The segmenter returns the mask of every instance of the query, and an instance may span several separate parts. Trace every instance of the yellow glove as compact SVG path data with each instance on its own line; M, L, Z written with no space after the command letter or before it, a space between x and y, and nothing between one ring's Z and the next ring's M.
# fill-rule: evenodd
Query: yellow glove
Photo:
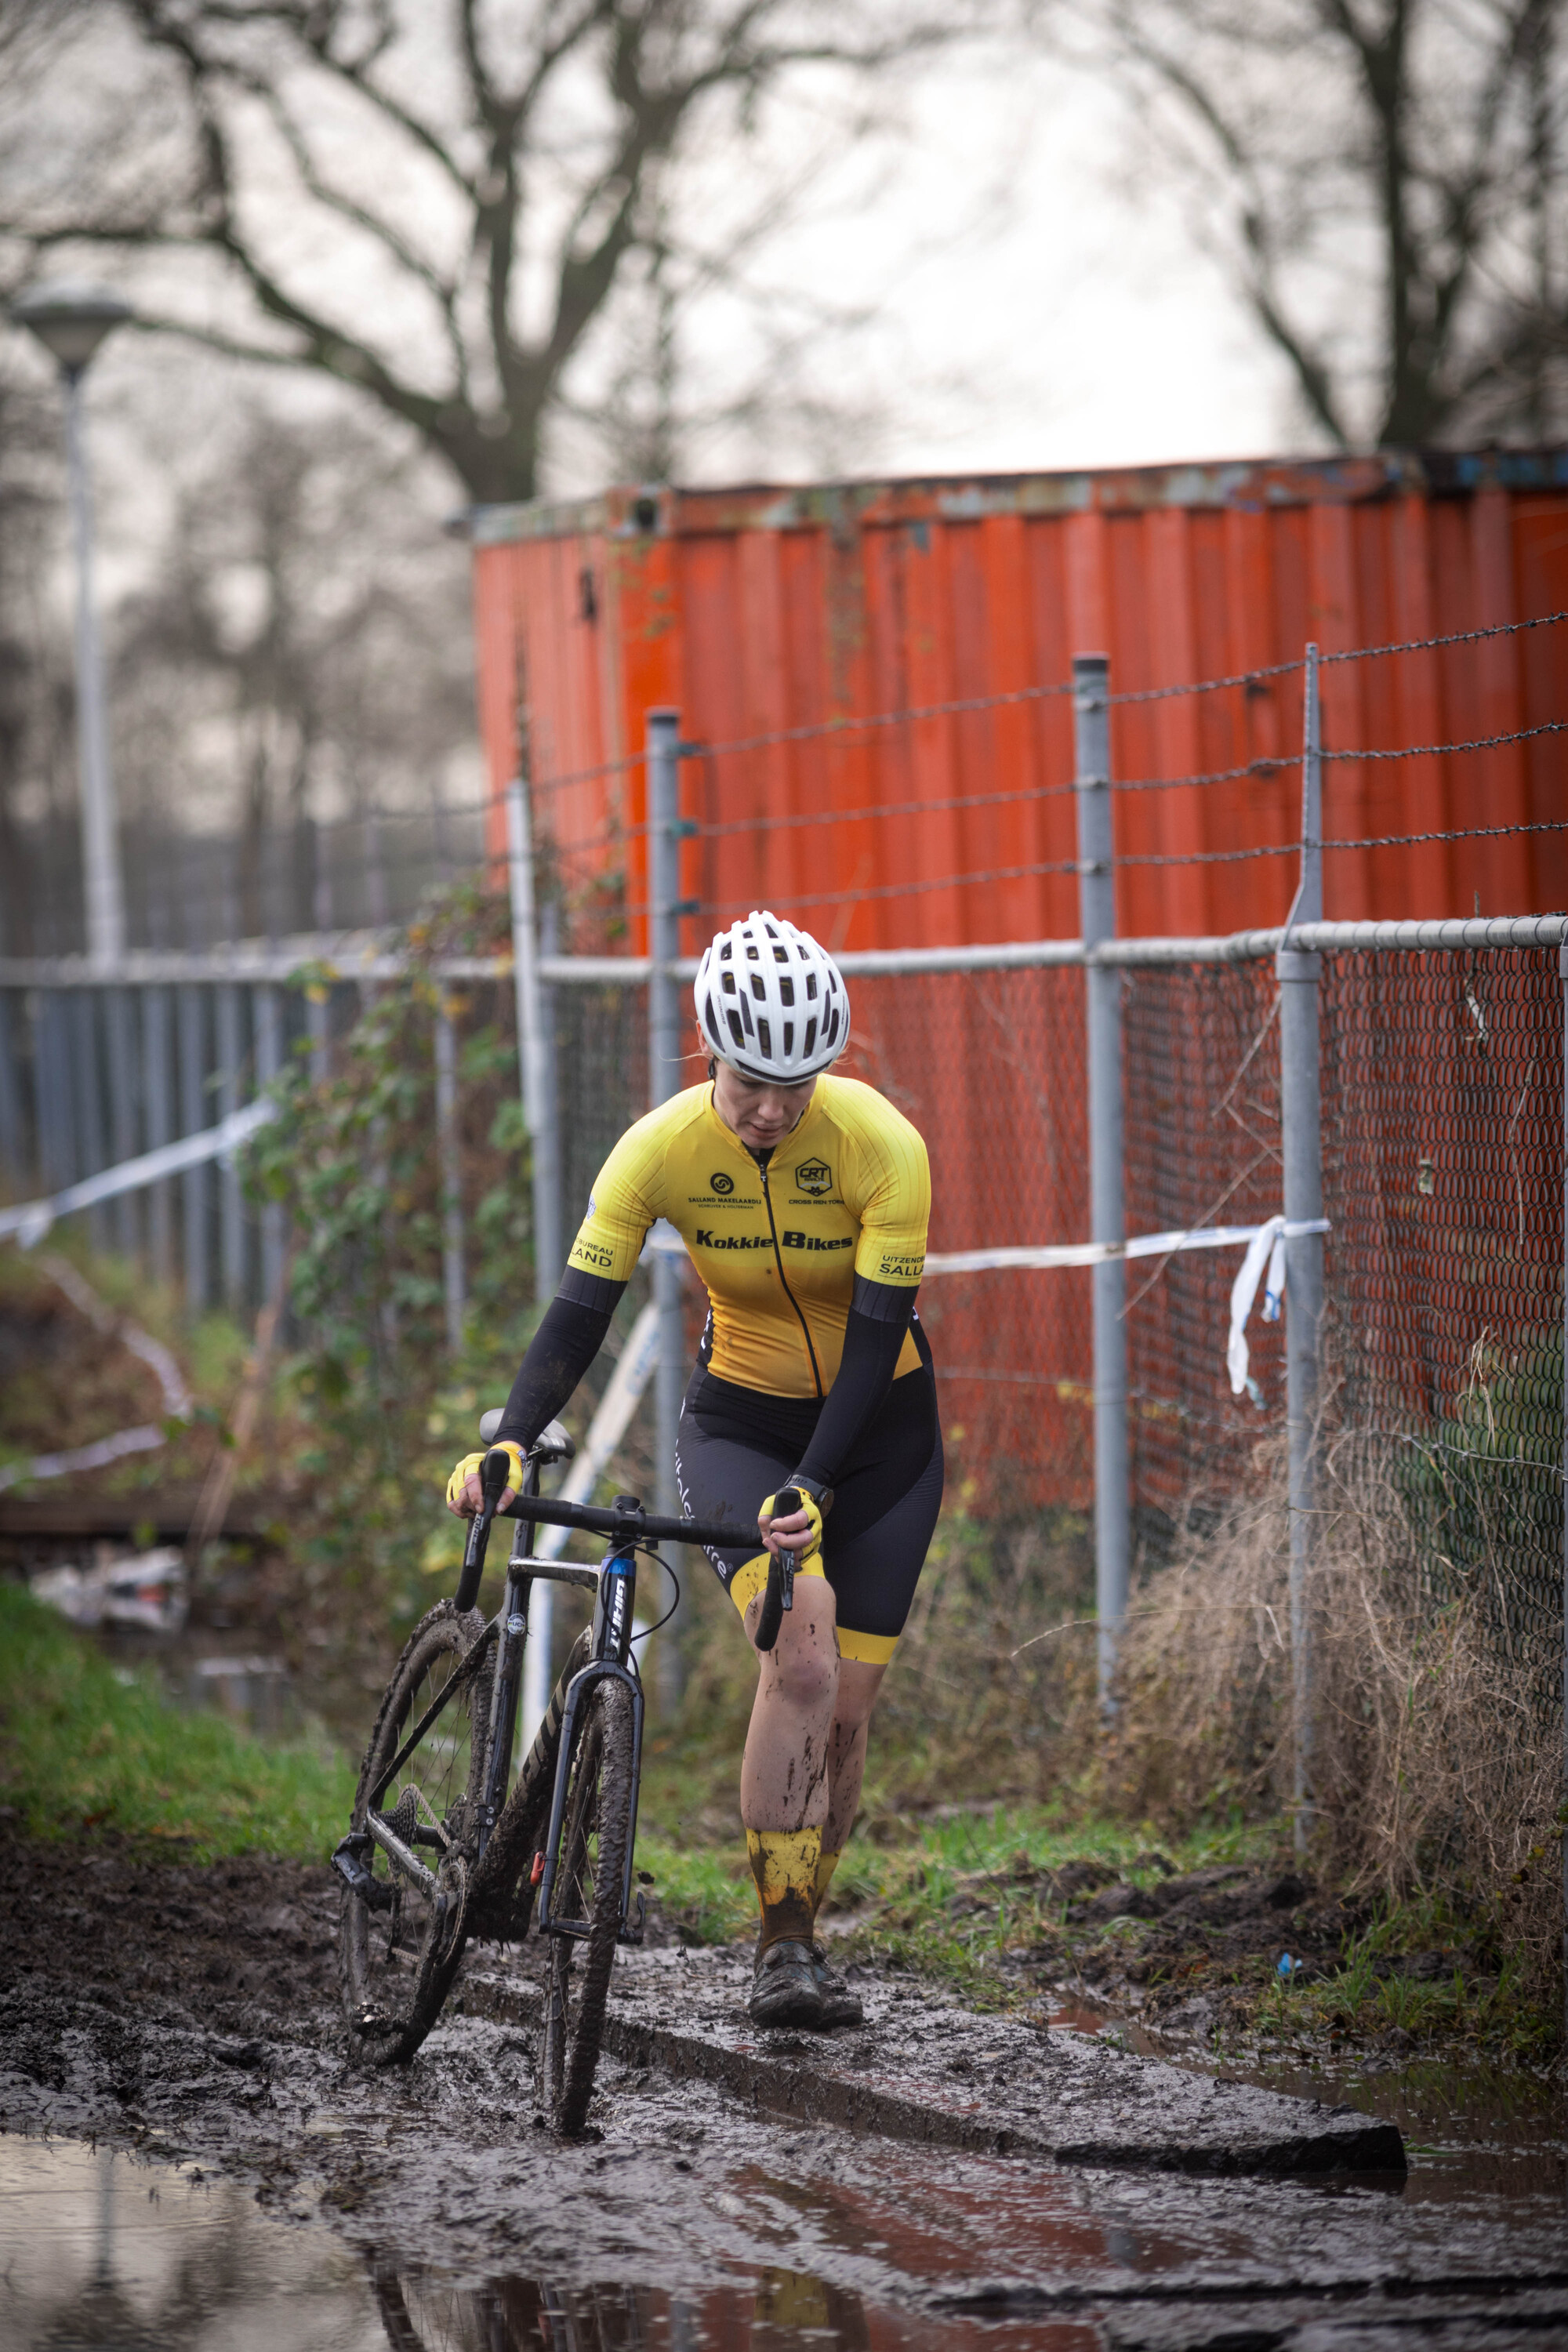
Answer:
M805 1489L797 1486L795 1489L808 1521L809 1533L805 1542L789 1548L796 1550L797 1561L804 1561L820 1554L823 1534L823 1505ZM759 1518L772 1518L777 1515L778 1496L773 1495L765 1499L759 1513ZM831 1495L823 1497L824 1504L831 1500Z
M523 1480L523 1456L521 1449L512 1441L501 1441L498 1449L494 1447L466 1454L456 1466L447 1484L446 1498L448 1506L456 1507L461 1504L468 1477L480 1472L488 1451L501 1450L509 1455L513 1468L507 1484L515 1491L521 1491Z

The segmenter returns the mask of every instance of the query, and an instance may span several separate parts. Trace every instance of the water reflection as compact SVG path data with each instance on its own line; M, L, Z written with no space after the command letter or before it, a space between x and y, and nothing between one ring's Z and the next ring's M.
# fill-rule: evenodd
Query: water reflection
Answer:
M244 2188L190 2165L155 2164L78 2144L0 2136L0 2343L10 2352L964 2352L994 2339L979 2322L890 2309L802 2271L769 2267L689 2295L622 2284L566 2288L521 2277L467 2284L352 2247L322 2229L269 2218ZM1093 2352L1100 2336L1087 2321L1032 2319L1008 2329L1008 2343L1025 2352Z
M763 2270L751 2283L685 2297L643 2287L606 2286L563 2290L531 2281L502 2280L467 2289L381 2267L374 2272L374 2290L387 2340L399 2352L952 2352L991 2341L991 2332L972 2322L889 2310L809 2274L780 2269ZM1008 2329L1008 2344L1029 2352L1097 2352L1103 2337L1089 2321L1033 2319Z
M106 2150L0 2137L0 2342L17 2352L79 2352L100 2347L121 2352L293 2351L365 2352L386 2342L355 2254L322 2232L289 2231L262 2218L247 2193L233 2183L207 2183L197 2168L142 2165Z

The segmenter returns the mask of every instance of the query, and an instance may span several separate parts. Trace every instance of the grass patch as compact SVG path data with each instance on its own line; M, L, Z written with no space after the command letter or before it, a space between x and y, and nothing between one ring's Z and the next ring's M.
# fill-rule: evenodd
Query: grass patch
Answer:
M147 1676L124 1679L85 1641L21 1587L0 1585L0 1798L15 1808L26 1834L42 1839L70 1838L100 1829L160 1846L173 1858L204 1862L255 1851L286 1858L323 1859L337 1841L352 1805L356 1773L342 1755L310 1745L262 1746L215 1715L181 1713L170 1706Z
M1104 1820L1068 1819L1060 1809L1037 1803L1000 1801L983 1810L931 1817L878 1818L858 1832L836 1874L829 1910L856 1916L839 1948L844 1956L919 1974L994 2006L1026 1991L1007 1979L1022 1958L1058 1959L1065 1952L1062 1907L1038 1882L1070 1861L1098 1861L1109 1874L1140 1885L1154 1883L1162 1872L1149 1848L1149 1832ZM756 1900L741 1832L727 1844L697 1844L675 1836L645 1809L638 1837L637 1864L651 1872L667 1914L698 1943L722 1942L751 1935L756 1922ZM1268 1858L1279 1832L1253 1825L1167 1845L1163 1857L1182 1870Z
M1396 2029L1415 2045L1468 2046L1520 2065L1550 2061L1558 2041L1558 2020L1542 2005L1529 1955L1511 1940L1496 1902L1482 1898L1466 1903L1440 1890L1401 1900L1381 1899L1366 1929L1346 1940L1338 1970L1297 1985L1278 1980L1268 1987L1258 2005L1256 2026L1265 2039L1336 2042L1378 2041Z

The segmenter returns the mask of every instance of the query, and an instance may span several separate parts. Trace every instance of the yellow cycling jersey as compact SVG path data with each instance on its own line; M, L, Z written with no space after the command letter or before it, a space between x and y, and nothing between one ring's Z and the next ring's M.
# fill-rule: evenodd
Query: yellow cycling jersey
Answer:
M923 1139L910 1123L872 1087L824 1075L797 1126L771 1152L765 1171L715 1111L710 1083L686 1090L632 1126L602 1169L567 1264L579 1273L617 1282L630 1278L651 1225L662 1216L680 1233L710 1299L704 1360L718 1377L768 1393L796 1397L825 1396L837 1371L856 1274L882 1286L917 1287L923 1269L931 1202L929 1162ZM921 1359L907 1333L894 1377L915 1369Z

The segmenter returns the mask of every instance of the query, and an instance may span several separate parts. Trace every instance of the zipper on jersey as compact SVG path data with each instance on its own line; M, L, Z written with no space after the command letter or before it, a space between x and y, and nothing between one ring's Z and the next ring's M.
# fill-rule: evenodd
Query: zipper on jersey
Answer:
M782 1285L799 1321L807 1349L817 1399L822 1401L826 1395L807 1320L800 1305L789 1285L784 1264L771 1199L768 1160L753 1155L758 1164L763 1186L763 1194L777 1268Z

